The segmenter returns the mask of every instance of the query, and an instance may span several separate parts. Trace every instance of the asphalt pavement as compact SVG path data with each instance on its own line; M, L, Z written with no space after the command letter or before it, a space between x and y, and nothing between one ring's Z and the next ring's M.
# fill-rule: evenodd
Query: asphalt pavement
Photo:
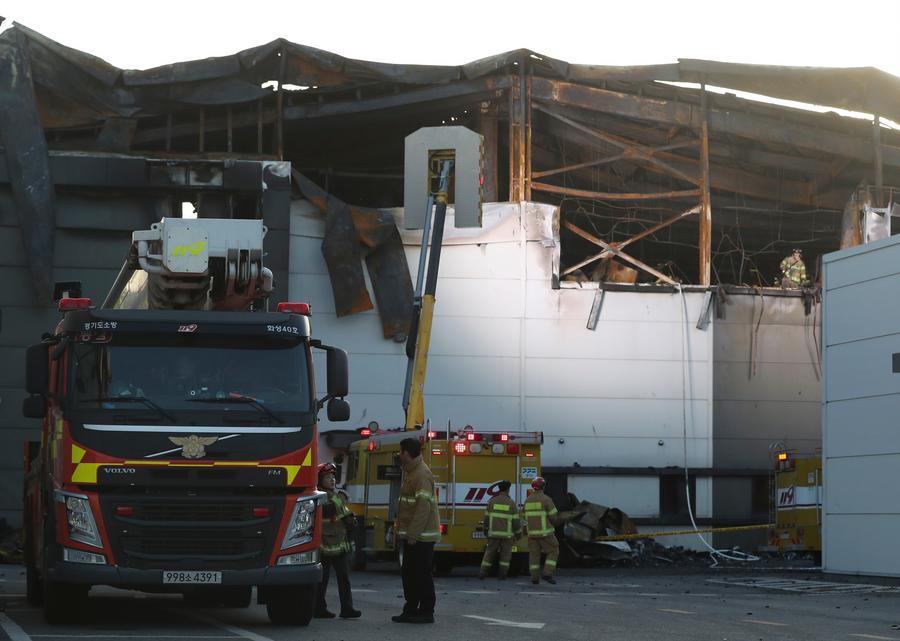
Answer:
M382 639L451 641L603 640L616 641L685 640L769 640L852 641L862 639L900 641L900 582L873 579L825 576L817 572L795 572L701 569L617 569L561 570L557 585L532 586L526 576L503 581L478 579L474 568L457 569L452 576L437 578L438 605L435 625L394 624L389 617L401 611L402 597L399 574L389 566L352 575L355 603L363 613L361 620L315 620L306 628L269 625L264 606L254 605L245 609L200 609L187 605L180 596L137 593L94 587L86 610L75 625L51 626L45 623L40 610L27 605L24 598L24 573L19 566L2 566L0 573L0 637L18 641L167 639L257 641L377 641ZM332 585L328 596L331 610L338 611L336 588Z

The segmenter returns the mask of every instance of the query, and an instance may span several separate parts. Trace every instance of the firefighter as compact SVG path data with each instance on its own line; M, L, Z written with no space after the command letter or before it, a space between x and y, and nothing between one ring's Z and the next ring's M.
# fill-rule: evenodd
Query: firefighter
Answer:
M780 269L782 273L782 287L788 289L797 289L804 285L807 281L806 267L802 259L802 249L794 248L791 256L783 259L780 264Z
M400 492L396 523L396 536L403 553L401 570L405 603L401 614L392 617L392 621L399 623L434 623L435 592L432 571L434 547L440 536L440 526L435 494L434 476L422 460L420 440L413 438L405 438L400 443L400 460L404 473Z
M318 488L326 492L326 497L322 511L323 520L322 529L322 540L320 548L323 571L314 617L319 618L334 618L335 614L327 610L325 596L329 580L330 571L333 567L338 587L341 608L339 617L352 620L361 616L361 612L354 609L349 575L350 567L350 546L348 538L348 529L352 528L355 518L340 495L335 492L336 477L336 466L332 463L326 463L318 466Z
M518 517L517 506L508 493L511 486L510 481L504 480L497 484L498 494L491 499L486 509L484 519L484 531L488 539L480 569L479 578L484 579L492 567L494 559L499 555L498 579L505 580L509 571L512 553L513 541L519 536L521 529L521 521Z
M552 500L543 493L547 481L542 477L537 477L532 482L533 493L525 500L523 512L526 523L528 539L529 559L529 570L533 584L538 584L541 578L552 584L556 583L554 575L559 554L559 545L555 535L555 529L557 510ZM546 555L543 572L541 572L541 557L542 553Z

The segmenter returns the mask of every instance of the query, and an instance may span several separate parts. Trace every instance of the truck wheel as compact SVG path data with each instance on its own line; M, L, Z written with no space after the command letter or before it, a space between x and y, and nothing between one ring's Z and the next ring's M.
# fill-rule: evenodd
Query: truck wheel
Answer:
M85 586L60 583L43 580L43 604L45 621L50 624L59 624L72 622L79 614L83 613L89 587Z
M43 605L43 587L42 582L36 568L30 564L26 564L26 599L29 605L37 607Z
M288 625L307 626L312 619L317 597L317 585L292 588L282 588L271 594L266 605L268 615L271 623L278 625Z

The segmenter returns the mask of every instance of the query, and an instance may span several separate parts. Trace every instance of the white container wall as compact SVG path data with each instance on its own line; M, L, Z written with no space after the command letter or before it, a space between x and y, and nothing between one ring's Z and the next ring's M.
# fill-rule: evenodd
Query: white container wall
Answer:
M544 467L671 467L712 468L712 322L703 331L696 328L704 293L607 292L595 332L585 328L597 284L551 289L551 277L558 250L555 234L557 209L546 204L486 204L483 230L454 229L449 211L439 279L425 400L426 413L435 429L471 425L488 429L542 430L545 434ZM401 401L406 360L403 345L383 338L376 311L336 319L330 283L320 249L325 221L307 202L296 202L292 217L290 300L311 302L313 333L326 342L346 348L350 355L352 421L333 428L360 427L375 419L384 428L403 424ZM608 505L633 506L641 516L657 516L659 503L657 476L624 479L580 476L572 481L579 497ZM708 478L698 478L698 516L711 517L711 489ZM417 265L421 233L402 232L411 270ZM324 385L324 361L318 366L320 388Z
M900 236L832 253L824 257L825 276L824 287L823 465L824 483L823 567L826 571L853 574L900 576L900 559L896 548L900 535L900 434L897 423L900 412L900 315Z

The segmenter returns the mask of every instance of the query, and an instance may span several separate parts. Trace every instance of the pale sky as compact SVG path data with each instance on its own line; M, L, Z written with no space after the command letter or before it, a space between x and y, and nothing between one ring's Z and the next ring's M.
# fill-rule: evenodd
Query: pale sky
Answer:
M715 1L667 0L609 0L518 2L454 0L447 2L406 1L276 0L234 2L197 0L109 1L7 0L0 8L8 26L14 20L64 44L92 53L121 68L145 68L178 61L228 54L281 37L355 58L392 62L431 64L462 64L475 59L522 47L571 62L607 65L634 65L672 62L679 58L699 58L748 63L824 66L874 66L900 76L900 45L895 33L900 21L900 1L722 0Z

